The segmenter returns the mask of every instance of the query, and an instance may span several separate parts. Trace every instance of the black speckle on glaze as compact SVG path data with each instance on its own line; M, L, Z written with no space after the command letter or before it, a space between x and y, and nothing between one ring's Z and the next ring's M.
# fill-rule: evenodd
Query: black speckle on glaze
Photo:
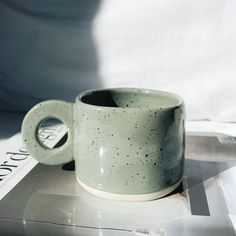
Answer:
M158 130L158 128L154 128L149 131L154 131Z

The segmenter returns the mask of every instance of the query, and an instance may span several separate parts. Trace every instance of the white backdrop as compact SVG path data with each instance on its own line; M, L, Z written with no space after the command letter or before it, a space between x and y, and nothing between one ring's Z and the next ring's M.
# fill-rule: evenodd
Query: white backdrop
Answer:
M0 6L0 110L27 110L38 101L50 98L58 98L71 100L82 90L100 87L141 87L166 90L176 92L184 98L187 108L187 119L195 120L236 121L236 69L236 1L232 0L122 0L84 1L22 0L18 1L4 0Z

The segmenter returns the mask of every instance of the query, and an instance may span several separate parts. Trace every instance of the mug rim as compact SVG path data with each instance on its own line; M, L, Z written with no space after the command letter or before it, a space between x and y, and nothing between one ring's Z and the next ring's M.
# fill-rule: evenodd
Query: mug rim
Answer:
M90 107L99 110L113 109L120 110L125 110L123 109L130 110L161 110L177 108L183 105L184 105L184 103L183 98L176 94L175 93L162 90L157 90L144 88L124 87L112 87L110 88L103 88L87 90L83 92L82 92L76 97L75 102L87 107ZM163 108L157 107L153 107L149 108L145 107L121 107L103 106L90 104L82 101L82 98L87 95L89 95L96 92L101 92L104 91L129 91L134 92L155 94L159 94L163 95L167 97L176 99L177 101L175 104L162 107Z

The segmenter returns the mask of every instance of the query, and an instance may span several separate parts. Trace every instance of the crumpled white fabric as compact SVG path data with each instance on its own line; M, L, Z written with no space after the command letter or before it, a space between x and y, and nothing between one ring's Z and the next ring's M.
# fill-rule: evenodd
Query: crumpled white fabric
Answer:
M236 23L236 2L232 0L225 1L221 0L140 0L66 1L58 0L55 5L53 0L24 0L17 1L5 0L0 3L0 53L0 110L26 110L41 99L56 98L71 100L82 90L100 87L141 87L172 91L182 96L186 102L187 120L208 120L230 122L236 121L236 95L235 91L236 83Z

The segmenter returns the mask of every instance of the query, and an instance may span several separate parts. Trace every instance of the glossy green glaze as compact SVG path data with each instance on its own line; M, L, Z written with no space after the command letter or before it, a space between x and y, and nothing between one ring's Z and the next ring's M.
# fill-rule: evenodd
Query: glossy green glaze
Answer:
M38 160L46 164L58 164L69 160L73 154L76 164L76 174L78 179L83 183L92 188L107 192L121 194L144 194L158 192L175 184L181 179L183 172L185 139L184 141L184 106L181 98L173 94L165 92L143 89L122 88L98 90L84 92L78 97L72 108L72 104L55 101L44 102L38 105L30 111L23 122L22 131L27 147L32 155ZM49 151L40 153L37 148L40 146L35 137L35 128L41 121L49 116L58 118L67 124L69 131L69 139L67 143L59 149L53 149ZM47 105L48 102L54 107L53 111L57 110L57 115L53 116L53 112L49 112ZM33 124L34 133L28 131ZM61 105L66 104L67 110ZM40 116L33 114L37 111ZM56 156L61 156L61 160ZM36 149L34 146L36 142Z

